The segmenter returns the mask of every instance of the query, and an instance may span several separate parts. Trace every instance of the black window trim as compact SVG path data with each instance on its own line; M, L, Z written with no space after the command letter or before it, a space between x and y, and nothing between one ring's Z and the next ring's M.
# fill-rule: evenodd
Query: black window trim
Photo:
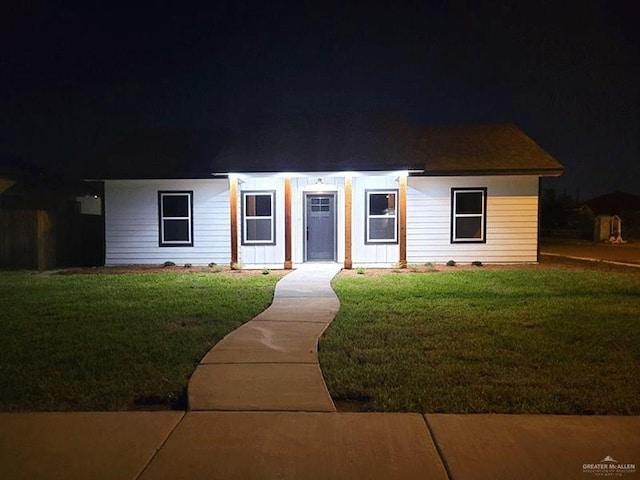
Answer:
M454 244L461 243L486 243L487 213L487 187L451 187L451 203L450 207L451 211L450 232L450 243ZM481 238L467 238L457 239L455 236L455 221L457 217L455 210L456 206L456 192L481 192L483 196L482 207L482 214L476 214L476 216L481 216Z
M240 192L241 212L241 244L248 246L272 246L277 244L276 239L276 190L244 190ZM271 198L271 230L272 238L270 241L250 240L246 240L246 213L245 215L246 206L245 199L247 195L269 195Z
M159 247L194 247L193 205L193 190L160 190L158 193L158 225ZM189 242L164 241L163 236L163 222L165 218L163 215L163 207L162 200L165 195L170 195L177 196L179 195L188 197L189 207L189 215L188 219L189 225Z
M399 189L387 188L389 189L365 189L365 200L364 198L365 206L364 214L365 230L365 245L394 245L399 244L398 232L399 228L399 214L398 210L399 206ZM369 209L369 200L370 194L382 194L385 193L393 193L395 196L395 212L393 216L384 216L385 217L393 218L395 227L394 230L394 240L387 239L373 240L369 239L369 222L370 218ZM375 216L372 218L384 218L381 216Z

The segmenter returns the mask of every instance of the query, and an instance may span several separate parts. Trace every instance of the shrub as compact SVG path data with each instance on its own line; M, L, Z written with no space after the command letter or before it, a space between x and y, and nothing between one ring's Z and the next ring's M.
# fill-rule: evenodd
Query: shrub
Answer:
M450 267L452 267L456 265L456 262L454 260L451 260L447 261L446 265Z

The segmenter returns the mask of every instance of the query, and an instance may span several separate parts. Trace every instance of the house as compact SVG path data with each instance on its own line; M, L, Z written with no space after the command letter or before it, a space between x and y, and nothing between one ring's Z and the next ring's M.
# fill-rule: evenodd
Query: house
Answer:
M404 122L381 119L334 118L327 121L308 121L290 125L272 125L252 128L228 137L214 156L205 174L164 179L150 170L146 178L105 179L106 265L159 264L166 262L201 264L240 264L245 268L292 268L307 261L339 262L345 266L386 267L415 263L457 261L494 263L537 262L540 177L561 175L563 167L516 126L506 125L439 128L415 127Z
M569 211L569 219L572 224L580 227L583 231L585 238L591 238L596 241L607 240L611 237L618 238L622 235L621 227L624 223L624 237L630 236L634 238L640 238L640 196L624 192L616 191L590 199L575 209Z

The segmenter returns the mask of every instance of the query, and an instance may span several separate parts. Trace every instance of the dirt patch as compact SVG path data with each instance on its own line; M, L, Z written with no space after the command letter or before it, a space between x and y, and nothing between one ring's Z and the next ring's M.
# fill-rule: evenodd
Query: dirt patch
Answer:
M497 270L520 269L525 268L536 269L553 267L559 269L578 270L618 271L635 272L640 273L640 268L632 267L601 262L578 260L563 257L549 256L542 254L540 262L536 263L518 264L483 264L480 266L476 266L469 264L457 264L454 266L448 266L444 264L424 265L410 265L405 268L396 268L390 269L386 268L375 268L343 270L338 274L343 277L376 276L394 274L402 275L413 274L437 274L450 273L469 270Z
M386 275L391 273L401 275L419 273L424 274L449 273L466 270L498 270L518 268L522 268L523 264L483 264L479 266L468 264L457 264L454 266L448 266L445 264L425 264L423 265L409 265L405 268L374 268L342 270L340 275L349 277L366 276L375 276ZM539 264L525 264L526 266L537 267Z
M494 270L517 269L525 267L534 269L551 267L569 269L584 269L609 271L616 270L631 270L640 271L639 268L628 267L600 262L578 260L557 256L545 255L543 250L540 263L520 264L483 264L479 266L468 264L457 264L451 267L444 264L411 264L404 268L373 268L342 270L338 275L347 277L370 276L378 276L392 274L402 275L419 273L424 274L449 273L467 270ZM186 267L182 265L169 266L157 265L126 265L128 266L69 268L50 271L46 273L59 275L78 274L98 274L107 275L130 274L148 274L185 273L183 274L203 273L227 276L258 276L266 274L260 269L245 269L235 270L225 266L196 266ZM275 269L268 271L268 275L282 278L293 270ZM636 249L640 244L635 244Z
M55 270L47 273L60 275L77 274L96 274L107 275L130 274L149 274L184 273L184 274L203 273L227 276L260 276L266 274L280 278L286 275L291 270L272 270L264 271L260 269L256 270L250 269L242 269L238 270L218 265L210 267L208 266L195 266L187 267L180 265L171 266L155 265L129 265L125 266L82 267Z

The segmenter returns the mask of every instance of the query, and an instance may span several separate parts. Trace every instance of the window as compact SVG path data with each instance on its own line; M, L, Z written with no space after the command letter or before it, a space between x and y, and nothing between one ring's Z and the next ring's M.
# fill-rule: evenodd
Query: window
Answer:
M397 243L397 190L365 190L366 202L366 243Z
M243 223L242 244L275 244L275 217L274 213L275 209L275 192L242 192L242 205Z
M452 191L452 206L451 239L451 243L476 242L485 242L486 218L486 202L487 188L454 188Z
M323 212L328 214L331 210L330 205L331 198L327 196L321 197L311 197L311 212L320 214ZM318 216L323 216L322 214Z
M160 191L158 193L159 215L159 245L162 247L177 246L193 246L193 191Z

